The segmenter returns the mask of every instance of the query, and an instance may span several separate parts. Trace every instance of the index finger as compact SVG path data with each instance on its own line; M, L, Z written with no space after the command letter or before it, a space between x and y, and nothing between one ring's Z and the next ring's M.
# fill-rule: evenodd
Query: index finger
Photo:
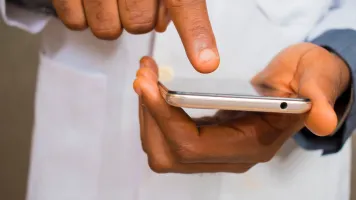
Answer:
M214 34L209 20L207 8L205 0L165 0L165 3L168 9L173 22L179 34L184 46L185 50L190 61L194 68L198 71L202 73L208 73L212 72L217 69L220 62L219 54L218 52Z

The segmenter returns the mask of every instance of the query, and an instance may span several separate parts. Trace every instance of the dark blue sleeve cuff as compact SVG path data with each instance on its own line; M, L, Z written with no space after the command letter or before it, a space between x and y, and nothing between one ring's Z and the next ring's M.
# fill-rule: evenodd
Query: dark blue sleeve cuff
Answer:
M334 53L344 60L350 69L351 73L352 82L349 88L336 102L335 107L341 107L341 116L339 119L339 125L337 130L332 136L324 137L319 137L313 134L305 128L295 135L296 142L302 147L308 150L323 150L323 155L335 153L341 150L344 144L351 135L356 126L356 107L354 101L354 96L356 92L356 72L356 31L349 29L336 29L334 30L327 31L311 42L320 46L321 46Z

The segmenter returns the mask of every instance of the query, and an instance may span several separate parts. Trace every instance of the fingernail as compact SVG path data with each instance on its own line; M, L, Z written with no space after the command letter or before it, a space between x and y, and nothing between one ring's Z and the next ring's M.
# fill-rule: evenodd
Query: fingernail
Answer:
M215 52L210 49L205 49L201 51L199 55L199 58L200 62L208 62L216 58L217 57L215 53Z
M205 50L200 51L199 56L199 61L204 67L203 72L211 72L215 70L219 64L219 57L217 54L217 53L210 49L203 49Z

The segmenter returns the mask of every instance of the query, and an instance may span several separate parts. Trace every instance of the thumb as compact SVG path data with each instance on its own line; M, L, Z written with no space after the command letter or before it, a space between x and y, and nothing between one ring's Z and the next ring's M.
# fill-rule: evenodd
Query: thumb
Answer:
M205 0L165 0L165 3L169 11L169 13L183 43L185 50L190 61L194 68L198 71L202 73L209 73L215 71L219 65L220 61L215 39L209 19L208 14L207 8Z
M301 95L310 99L312 103L312 107L306 117L305 124L308 129L315 134L321 136L325 136L329 135L333 133L337 126L338 121L337 116L334 110L333 105L336 99L335 95L331 92L325 91L321 85L316 81L310 81L313 83L304 83L304 87L300 88Z
M299 95L310 99L312 103L312 107L309 113L307 114L305 124L310 131L319 136L326 136L334 133L338 123L337 115L334 109L334 105L337 98L345 91L349 84L350 79L349 70L345 62L337 56L321 48L315 48L312 50L305 54L299 63L297 73L295 77L298 86L296 87Z

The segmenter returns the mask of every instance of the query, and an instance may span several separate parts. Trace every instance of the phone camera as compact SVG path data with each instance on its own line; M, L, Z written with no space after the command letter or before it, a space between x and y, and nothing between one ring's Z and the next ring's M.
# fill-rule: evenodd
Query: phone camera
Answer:
M285 102L282 102L280 105L281 110L282 109L286 109L288 106L289 105Z

